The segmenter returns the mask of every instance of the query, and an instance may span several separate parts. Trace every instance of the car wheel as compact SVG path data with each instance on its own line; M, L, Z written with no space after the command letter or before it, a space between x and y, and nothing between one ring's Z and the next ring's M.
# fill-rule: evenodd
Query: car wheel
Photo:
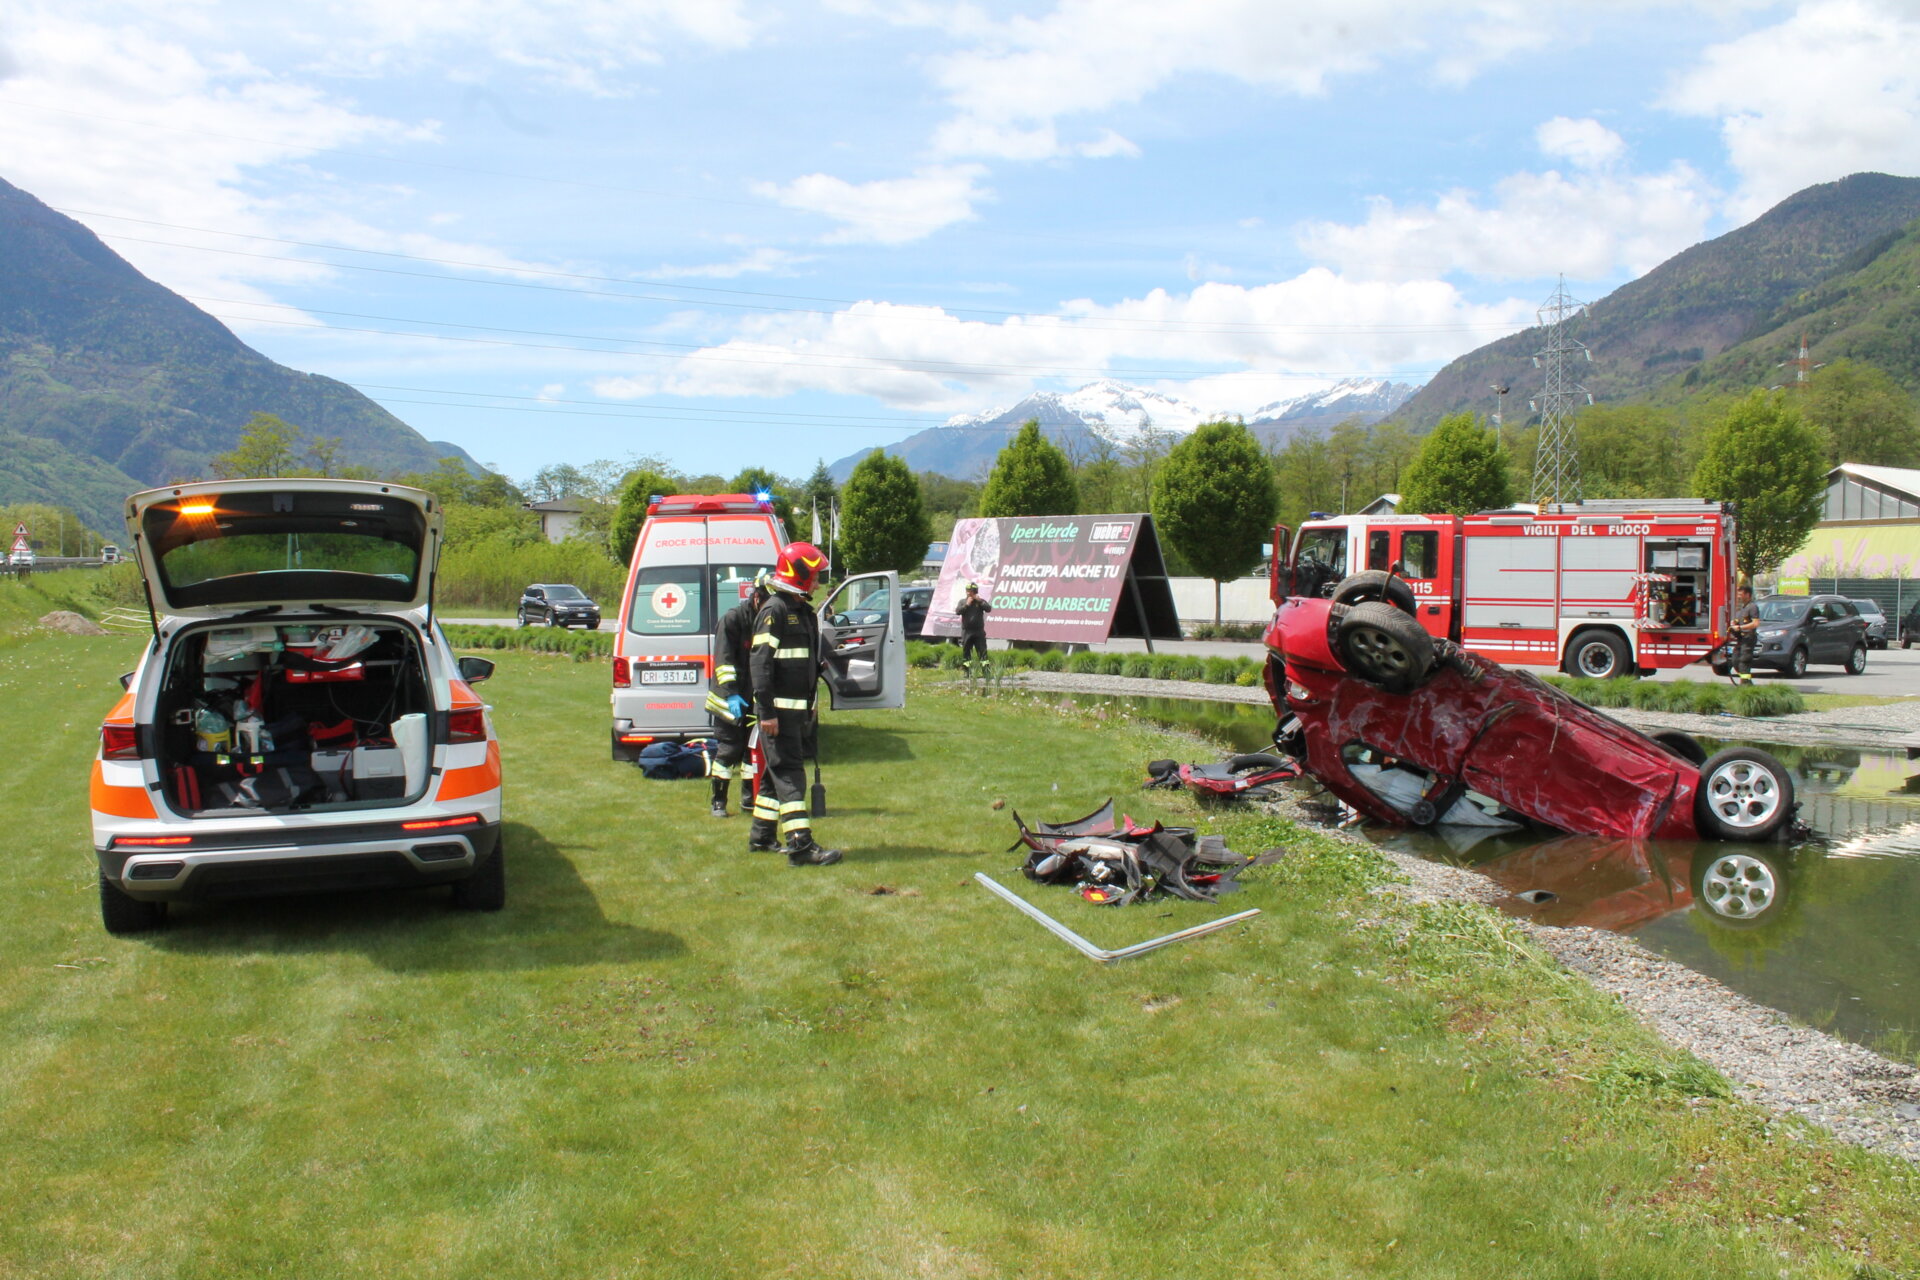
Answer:
M527 615L523 606L517 613L517 627L524 628L529 625Z
M1790 774L1778 760L1766 752L1751 748L1738 747L1722 750L1702 764L1695 799L1696 825L1704 838L1756 843L1770 838L1790 821L1794 808L1794 789Z
M1794 649L1783 672L1790 678L1798 679L1805 676L1808 664L1808 654L1804 646Z
M1785 876L1776 856L1764 851L1736 850L1697 860L1693 887L1696 904L1717 924L1738 929L1757 928L1777 915L1785 900Z
M1418 687L1427 677L1435 661L1432 640L1416 619L1389 603L1370 601L1352 606L1337 625L1334 647L1346 667L1356 675L1392 693L1407 693Z
M165 903L137 899L125 893L101 874L99 878L99 891L102 920L106 932L116 935L126 935L153 930L161 926L167 916Z
M1901 648L1904 650L1910 649L1912 641L1909 634L1903 632L1900 639Z
M452 884L452 902L458 909L493 912L503 909L506 900L505 847L503 838L490 856L480 863L469 878Z
M1576 636L1570 646L1567 659L1567 674L1580 677L1601 679L1623 677L1634 673L1631 664L1631 655L1624 640L1611 631L1589 631Z
M1859 644L1853 648L1845 665L1846 672L1851 675L1859 675L1865 673L1867 665L1867 645Z
M1687 733L1675 730L1654 732L1648 736L1654 741L1697 768L1703 765L1707 758L1707 753L1697 740Z
M1416 614L1417 603L1411 587L1402 579L1379 570L1368 570L1350 575L1340 581L1331 596L1335 604L1357 605L1361 603L1383 601L1410 615Z

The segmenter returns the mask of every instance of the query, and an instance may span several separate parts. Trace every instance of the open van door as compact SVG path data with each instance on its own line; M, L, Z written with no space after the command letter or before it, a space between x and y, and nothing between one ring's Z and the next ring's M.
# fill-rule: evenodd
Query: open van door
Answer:
M898 573L891 571L850 577L833 590L820 612L824 673L834 709L896 709L904 706L906 675L905 638Z
M1290 591L1290 573L1291 528L1283 524L1277 524L1273 527L1269 571L1269 598L1276 606L1282 604Z

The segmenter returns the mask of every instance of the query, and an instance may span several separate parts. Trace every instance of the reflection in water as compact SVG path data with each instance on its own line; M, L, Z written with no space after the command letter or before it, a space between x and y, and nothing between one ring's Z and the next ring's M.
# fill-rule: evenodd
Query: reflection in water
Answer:
M1639 942L1790 1016L1912 1062L1920 1057L1920 785L1903 753L1701 740L1709 754L1729 745L1761 745L1793 771L1802 821L1815 837L1798 846L1721 843L1667 844L1521 833L1371 828L1367 838L1434 860L1475 868L1509 891L1500 907L1515 916L1552 926L1590 926L1631 933ZM1241 751L1263 747L1274 723L1266 707L1156 699L1126 701L1140 718L1203 732Z

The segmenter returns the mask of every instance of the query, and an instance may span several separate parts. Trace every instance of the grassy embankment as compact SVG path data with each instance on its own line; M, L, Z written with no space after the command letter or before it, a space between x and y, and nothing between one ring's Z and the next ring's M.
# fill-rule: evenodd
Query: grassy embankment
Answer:
M0 1276L1075 1276L1877 1276L1920 1263L1920 1188L1911 1169L1769 1123L1477 907L1413 908L1368 895L1389 873L1368 851L1266 819L1219 817L1236 847L1298 850L1229 904L1267 913L1234 931L1110 968L1093 967L970 882L978 869L1019 887L1003 798L1029 816L1072 817L1114 793L1135 813L1194 818L1184 796L1130 794L1145 758L1194 752L1122 719L1095 722L1036 698L971 699L928 681L905 712L832 716L823 744L833 812L822 833L854 851L843 867L805 872L741 852L745 824L706 817L704 785L650 783L605 759L603 673L561 658L508 653L490 685L508 770L511 904L496 917L453 913L440 892L273 901L183 910L163 934L117 941L99 930L85 832L85 760L137 640L40 635L0 650L0 727L15 746L0 791L13 833L0 919L0 1112L11 1158L0 1169ZM1104 946L1142 939L1216 914L1198 903L1106 910L1036 887L1030 896Z

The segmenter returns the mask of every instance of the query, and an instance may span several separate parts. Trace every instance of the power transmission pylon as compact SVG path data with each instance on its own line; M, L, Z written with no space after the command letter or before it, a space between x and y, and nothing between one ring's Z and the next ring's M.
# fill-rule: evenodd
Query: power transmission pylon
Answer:
M1539 399L1529 405L1542 414L1532 486L1532 499L1544 509L1550 504L1577 502L1581 499L1580 468L1574 434L1574 415L1577 401L1594 402L1590 392L1574 378L1570 363L1577 355L1591 361L1591 352L1567 332L1570 321L1585 311L1586 304L1573 300L1566 292L1562 275L1555 292L1538 311L1540 323L1547 330L1545 347L1533 358L1535 366L1544 369L1544 385Z

